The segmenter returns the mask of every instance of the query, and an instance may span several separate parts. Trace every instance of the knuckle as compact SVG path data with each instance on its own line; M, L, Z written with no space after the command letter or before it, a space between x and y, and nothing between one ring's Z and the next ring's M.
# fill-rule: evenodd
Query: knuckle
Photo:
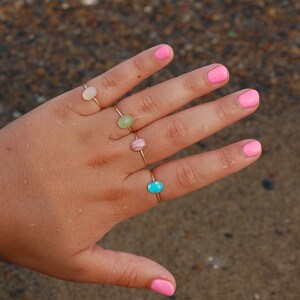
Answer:
M88 167L97 168L101 168L107 165L111 165L114 159L111 155L102 155L104 154L100 155L102 156L95 154L88 159L87 164Z
M71 115L71 110L67 109L63 105L55 104L49 111L50 117L55 118L53 119L58 119L60 121L65 121L69 120L69 119Z
M186 158L178 167L177 166L176 173L177 179L179 187L182 188L188 188L196 185L199 181L196 174L195 169L189 162Z
M134 58L133 61L134 67L135 67L138 74L139 75L145 74L144 73L144 68L141 62L142 61L137 58Z
M140 106L140 110L145 113L147 113L153 116L157 115L159 111L159 109L157 103L153 97L153 96L148 93L146 95L143 91L140 96L139 102Z
M192 93L192 95L198 95L199 93L200 85L196 82L198 81L194 80L192 76L190 76L185 79L184 78L183 85L187 91Z
M121 286L128 287L132 287L136 286L137 281L139 274L139 269L135 266L128 266L124 268L124 270L118 278L116 284Z
M108 135L108 139L111 141L115 141L123 137L125 135L123 134L119 131L115 132L114 130L114 132L110 132Z
M223 169L226 169L232 167L235 161L233 155L230 150L226 149L221 149L220 152L219 156L220 164Z
M222 103L218 103L216 106L215 110L216 114L217 115L219 119L223 120L227 118L228 116L229 118L229 111L227 107Z
M102 78L102 86L107 90L119 90L119 89L116 78L112 77L108 72L108 74L104 74Z
M182 121L178 118L174 118L168 125L166 131L165 136L167 140L171 143L176 145L179 144L180 144L186 140L187 140L188 136L188 131L186 123Z
M127 200L131 198L132 194L131 190L129 186L121 182L117 183L116 179L115 184L113 189L110 188L107 192L106 195L105 199L109 205L111 211L113 215L118 215L122 213L122 210L123 206L129 201Z

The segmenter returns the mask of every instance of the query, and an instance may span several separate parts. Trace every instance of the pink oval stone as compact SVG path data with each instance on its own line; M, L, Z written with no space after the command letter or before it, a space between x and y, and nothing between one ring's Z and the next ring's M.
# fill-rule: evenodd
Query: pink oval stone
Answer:
M140 151L144 149L146 145L146 141L144 139L140 138L138 139L136 139L131 142L131 146L130 144L132 150L135 151Z

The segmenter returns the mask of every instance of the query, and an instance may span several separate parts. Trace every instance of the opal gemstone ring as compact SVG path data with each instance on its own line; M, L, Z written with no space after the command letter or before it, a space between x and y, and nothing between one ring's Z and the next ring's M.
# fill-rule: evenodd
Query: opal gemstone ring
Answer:
M83 84L83 85L85 89L82 94L82 98L86 101L88 101L93 100L98 106L100 111L102 108L99 101L98 101L96 97L97 93L97 89L94 87L89 87L85 84Z

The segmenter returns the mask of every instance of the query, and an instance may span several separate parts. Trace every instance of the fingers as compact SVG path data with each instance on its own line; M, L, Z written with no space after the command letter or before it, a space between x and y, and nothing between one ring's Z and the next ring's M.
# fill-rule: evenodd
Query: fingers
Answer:
M142 129L137 133L138 137L145 139L147 144L143 151L149 164L162 160L187 147L211 135L217 131L229 125L254 112L257 108L259 104L259 95L257 91L248 89L231 94L217 100L190 108L159 120ZM128 135L118 141L118 148L122 149L121 159L127 162L131 160L131 163L126 165L126 171L132 173L144 167L144 161L139 157L139 153L133 152L130 148L130 144L134 139L133 135Z
M218 64L214 64L196 70L144 90L120 101L118 107L122 114L129 114L133 116L134 122L131 127L136 131L151 123L156 120L169 114L197 97L202 96L222 86L228 81L229 77L228 70L223 66ZM112 131L112 137L121 137L128 134L128 130L121 129L115 126ZM112 110L108 113L111 113L114 119L116 112ZM94 116L94 123L98 122Z
M261 146L259 142L254 140L244 140L220 149L164 163L156 167L153 171L156 180L163 182L164 188L160 195L162 201L164 201L175 198L193 191L229 175L239 171L253 163L257 160L261 153ZM157 196L148 192L147 185L151 180L148 170L144 169L130 175L127 179L131 185L135 187L135 193L142 196L136 200L132 199L132 216L153 207ZM139 203L143 200L144 206Z
M99 102L102 108L108 107L143 80L167 65L173 59L173 51L170 46L162 44L151 48L123 62L97 77L86 83L87 87L95 87L97 90L97 94L95 97ZM83 101L82 94L85 89L81 86L58 97L60 102L80 115L90 115L99 112L99 108L95 101Z
M127 253L107 250L95 245L95 246L77 254L74 259L76 265L80 271L75 276L74 281L103 284L110 284L133 288L139 288L152 289L152 290L167 296L173 295L175 291L175 280L171 273L163 267L155 262L143 257Z

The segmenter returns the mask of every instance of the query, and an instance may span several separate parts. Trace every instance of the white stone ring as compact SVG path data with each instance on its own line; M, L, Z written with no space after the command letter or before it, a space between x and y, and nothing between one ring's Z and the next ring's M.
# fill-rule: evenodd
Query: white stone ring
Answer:
M82 94L83 99L87 101L93 100L98 106L100 111L102 110L102 108L99 101L96 98L97 93L97 89L94 87L89 87L85 84L83 84L83 85L85 89Z

